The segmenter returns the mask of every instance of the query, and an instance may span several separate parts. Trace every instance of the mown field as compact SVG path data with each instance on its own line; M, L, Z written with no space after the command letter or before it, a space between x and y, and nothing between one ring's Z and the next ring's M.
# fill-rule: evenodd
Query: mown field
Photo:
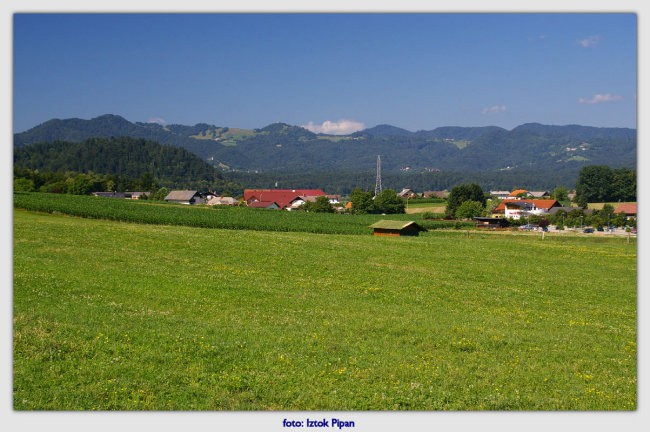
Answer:
M261 231L127 223L14 210L14 409L24 410L636 410L636 244L620 239L511 235L497 236L434 230L416 238L378 238L374 236Z

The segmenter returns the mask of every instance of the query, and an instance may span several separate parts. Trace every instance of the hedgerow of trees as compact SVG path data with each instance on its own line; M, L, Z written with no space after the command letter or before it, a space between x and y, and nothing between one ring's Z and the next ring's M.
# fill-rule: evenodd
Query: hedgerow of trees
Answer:
M396 190L388 189L384 190L374 197L371 192L365 191L357 187L352 193L350 197L352 204L352 213L359 214L366 214L370 213L381 214L397 214L405 212L405 204L403 199L397 195Z
M613 206L606 203L602 209L587 213L584 209L578 208L568 211L561 210L552 215L546 216L530 216L527 220L528 223L537 224L541 221L546 219L551 224L556 225L558 229L563 229L566 227L574 227L589 226L597 228L602 228L611 226L618 227L636 227L636 221L635 219L628 220L625 214L621 213L615 214Z

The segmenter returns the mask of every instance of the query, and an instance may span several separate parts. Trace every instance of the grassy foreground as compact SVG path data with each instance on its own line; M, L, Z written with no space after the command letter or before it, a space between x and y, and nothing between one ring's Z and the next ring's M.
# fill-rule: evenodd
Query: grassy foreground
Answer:
M474 235L470 239L459 232L432 232L417 238L385 238L162 226L84 219L14 210L14 408L20 410L634 410L636 406L636 246L617 239Z

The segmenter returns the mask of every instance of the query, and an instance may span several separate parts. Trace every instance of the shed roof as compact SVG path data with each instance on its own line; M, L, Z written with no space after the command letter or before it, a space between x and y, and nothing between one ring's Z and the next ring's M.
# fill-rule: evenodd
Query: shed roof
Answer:
M413 221L405 221L385 220L381 220L369 226L371 227L369 228L388 229L401 230L413 225L415 225L419 229L423 231L427 231L425 229Z
M165 198L165 200L180 201L189 201L197 194L197 190L174 190L169 193Z

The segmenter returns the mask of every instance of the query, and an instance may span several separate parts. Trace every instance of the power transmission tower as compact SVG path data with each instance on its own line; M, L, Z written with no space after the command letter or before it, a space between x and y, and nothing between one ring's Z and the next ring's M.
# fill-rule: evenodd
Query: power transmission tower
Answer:
M376 169L376 176L375 193L375 197L381 193L382 192L381 175L381 156L379 155L377 156Z

